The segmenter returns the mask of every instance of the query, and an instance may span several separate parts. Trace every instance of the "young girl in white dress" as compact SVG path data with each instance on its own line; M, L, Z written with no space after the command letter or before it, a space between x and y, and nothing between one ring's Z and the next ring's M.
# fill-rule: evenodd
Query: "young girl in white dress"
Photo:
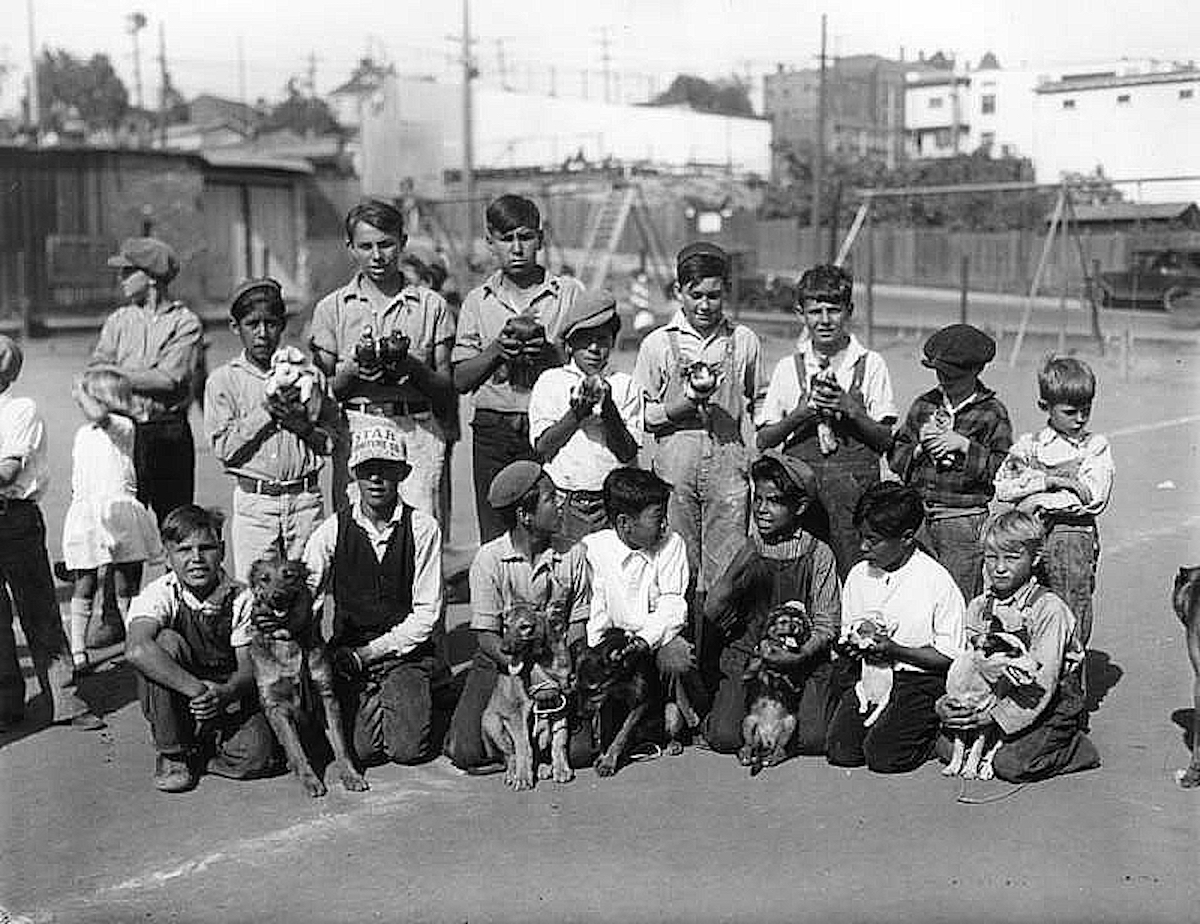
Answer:
M99 584L99 570L106 567L113 573L119 611L124 620L132 597L139 591L144 563L161 559L162 549L154 517L136 497L137 486L134 465L134 423L130 415L132 393L129 378L113 367L94 367L84 372L73 387L73 396L88 422L78 429L73 446L72 501L65 516L62 542L65 565L73 573L74 585L71 603L71 643L76 671L86 671L90 665L84 641Z

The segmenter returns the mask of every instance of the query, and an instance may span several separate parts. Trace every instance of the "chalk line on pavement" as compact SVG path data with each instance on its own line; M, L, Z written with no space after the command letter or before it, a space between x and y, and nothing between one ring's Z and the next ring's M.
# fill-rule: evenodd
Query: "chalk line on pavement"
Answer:
M1186 425L1200 421L1200 414L1184 416L1128 426L1112 430L1107 432L1108 438L1121 437Z

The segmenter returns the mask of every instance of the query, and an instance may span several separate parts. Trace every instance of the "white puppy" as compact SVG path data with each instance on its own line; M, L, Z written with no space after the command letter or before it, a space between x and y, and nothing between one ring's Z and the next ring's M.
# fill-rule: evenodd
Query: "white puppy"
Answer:
M877 720L890 701L893 685L893 669L890 663L869 660L864 656L861 667L861 676L854 689L859 702L859 713L868 714L863 723L864 727L871 727ZM853 652L867 653L874 647L875 639L890 638L896 631L896 625L886 625L874 616L861 616L851 620L844 629L840 646Z

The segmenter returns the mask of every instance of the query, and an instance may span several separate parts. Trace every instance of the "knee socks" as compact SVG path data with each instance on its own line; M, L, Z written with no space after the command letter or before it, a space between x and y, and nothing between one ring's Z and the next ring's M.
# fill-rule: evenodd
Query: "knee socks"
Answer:
M86 645L85 640L87 627L93 612L93 600L73 596L70 601L70 635L71 649L74 657L78 661L86 658Z

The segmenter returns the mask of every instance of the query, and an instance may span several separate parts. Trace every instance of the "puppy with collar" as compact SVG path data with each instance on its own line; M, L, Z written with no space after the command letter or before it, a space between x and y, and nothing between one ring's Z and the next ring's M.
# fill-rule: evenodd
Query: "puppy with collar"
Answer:
M811 635L813 626L805 606L797 601L789 601L774 608L768 615L764 635L759 644L757 653L748 663L743 676L748 696L748 710L742 724L743 745L739 752L739 763L750 768L751 776L755 776L765 767L775 766L786 758L786 750L796 731L803 681L795 676L795 669L791 662Z
M493 756L503 758L505 765L505 783L517 791L532 789L536 779L550 778L559 783L569 782L575 777L568 761L568 698L571 679L571 657L566 641L567 628L565 615L555 607L541 609L519 603L506 612L501 650L510 660L508 671L499 675L481 720L483 740ZM538 764L539 755L549 752L550 765Z
M1037 681L1037 673L1042 667L1028 652L1026 644L1018 635L1007 632L976 633L966 649L955 658L948 671L946 685L946 701L957 708L983 711L996 701L998 686L1007 685L1011 688L1032 687ZM991 780L994 776L993 759L1003 740L994 725L976 730L946 729L953 739L953 752L950 762L942 771L944 776L960 776L966 779ZM966 747L968 736L972 739L969 752Z
M298 731L304 715L312 706L311 692L314 687L322 703L327 735L335 757L326 774L336 776L347 791L366 791L370 786L354 766L344 736L341 710L333 688L333 669L320 634L319 620L314 618L312 597L307 585L308 570L302 561L288 560L279 553L255 560L248 575L253 629L249 650L263 711L286 754L288 765L310 797L325 796L327 787L315 773L304 752Z

